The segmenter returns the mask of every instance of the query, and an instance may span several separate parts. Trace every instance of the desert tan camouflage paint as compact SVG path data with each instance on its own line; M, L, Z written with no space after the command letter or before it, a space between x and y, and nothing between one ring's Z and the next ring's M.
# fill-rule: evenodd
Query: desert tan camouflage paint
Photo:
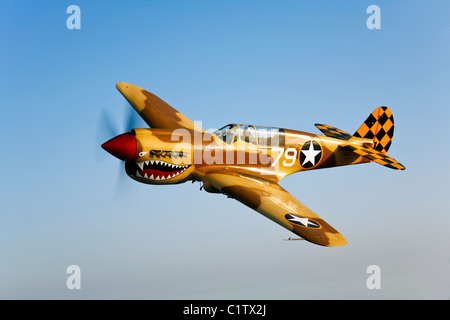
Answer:
M176 184L190 180L203 182L203 187L207 192L222 193L244 204L308 241L322 246L341 246L347 243L346 239L337 231L278 184L281 179L295 172L355 164L366 163L373 161L393 169L404 170L403 166L386 154L392 142L394 123L392 113L387 107L381 107L372 112L360 128L352 135L329 125L315 124L325 136L287 129L257 126L246 124L230 124L214 132L205 131L199 124L195 123L155 95L133 85L119 82L116 87L151 128L133 129L131 133L121 134L101 146L115 156L125 161L125 168L128 175L137 181L150 184Z

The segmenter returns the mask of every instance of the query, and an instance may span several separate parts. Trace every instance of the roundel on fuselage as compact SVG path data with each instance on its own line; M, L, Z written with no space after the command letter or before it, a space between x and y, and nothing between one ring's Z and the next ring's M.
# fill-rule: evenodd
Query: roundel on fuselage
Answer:
M323 151L322 153L322 148L319 142L315 140L309 140L304 143L300 150L299 159L300 166L305 169L308 169L316 166L320 161L322 157Z

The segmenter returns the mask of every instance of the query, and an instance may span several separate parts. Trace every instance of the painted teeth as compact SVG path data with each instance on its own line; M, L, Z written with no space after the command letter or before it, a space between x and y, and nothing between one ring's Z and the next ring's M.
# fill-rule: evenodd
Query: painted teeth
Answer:
M151 165L149 166L157 165L164 166L169 168L178 169L183 169L188 167L190 166L186 166L178 165L174 164L158 160L146 160L148 161L143 161L135 163L139 166L140 170L144 170L144 165L147 166Z
M139 173L139 170L136 171L136 177L140 177L145 178L151 180L158 181L170 179L175 177L179 175L185 171L189 166L178 165L170 163L160 160L148 160L135 163L138 165L139 169L143 171L145 167L146 168L157 165L166 167L177 171L175 172L168 172L164 175L160 175L152 174L149 177L146 172L144 175Z
M143 176L139 173L139 169L136 173L137 178L138 177L143 177L152 180L158 181L170 179L175 177L179 175L184 172L187 168L189 166L186 166L186 167L177 172L171 173L170 173L165 177L162 175L151 174L149 177L145 172L144 176Z

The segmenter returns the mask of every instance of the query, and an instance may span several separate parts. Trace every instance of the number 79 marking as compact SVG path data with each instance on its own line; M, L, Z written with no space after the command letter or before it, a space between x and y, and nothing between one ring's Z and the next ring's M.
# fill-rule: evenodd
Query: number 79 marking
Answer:
M294 148L288 148L284 150L283 148L272 148L272 151L279 152L277 157L271 166L275 166L278 162L283 154L284 154L286 160L283 160L282 164L286 167L290 167L294 164L297 157L297 150ZM291 162L289 163L285 161L287 160L291 160Z

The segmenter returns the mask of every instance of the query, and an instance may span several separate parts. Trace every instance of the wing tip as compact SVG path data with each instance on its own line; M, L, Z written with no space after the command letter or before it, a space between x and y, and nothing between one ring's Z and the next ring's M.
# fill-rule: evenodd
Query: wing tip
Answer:
M344 246L349 242L339 233L333 233L325 232L324 234L315 236L304 236L304 239L310 242L321 246L330 247L337 247Z

